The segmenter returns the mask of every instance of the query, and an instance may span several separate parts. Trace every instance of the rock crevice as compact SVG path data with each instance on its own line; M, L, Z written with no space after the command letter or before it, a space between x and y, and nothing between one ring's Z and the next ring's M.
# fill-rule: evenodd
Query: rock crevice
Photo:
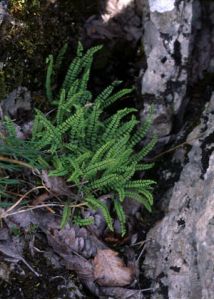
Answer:
M181 173L180 178L175 184L168 200L169 201L168 212L160 222L150 230L147 239L151 241L148 245L148 250L144 263L151 267L145 271L147 277L154 280L155 284L159 283L160 289L153 296L156 298L163 296L161 286L168 286L168 298L214 298L214 282L213 278L214 274L214 211L213 191L214 183L214 140L209 138L213 131L214 125L214 117L213 113L214 105L214 93L211 100L207 105L200 123L189 136L186 140L191 140L194 135L196 138L191 144L192 148L188 155L189 161L184 167ZM206 170L203 167L203 155L205 148L210 150L206 158L208 162ZM200 133L200 139L197 139L197 133ZM165 201L167 196L165 195L162 200ZM205 174L201 177L202 172Z

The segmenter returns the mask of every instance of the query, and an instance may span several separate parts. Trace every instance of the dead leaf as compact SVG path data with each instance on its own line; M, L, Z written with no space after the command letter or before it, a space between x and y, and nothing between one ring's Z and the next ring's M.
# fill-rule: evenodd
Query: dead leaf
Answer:
M48 176L48 172L45 170L43 170L41 176L42 179L48 189L53 192L60 195L67 195L67 197L70 193L70 191L65 181L62 177L50 177Z
M43 201L46 201L49 197L50 199L50 194L47 192L44 193L36 197L37 198L33 200L32 205L35 206L39 205L40 204L45 202Z
M93 262L94 266L94 276L97 283L102 286L119 286L121 287L130 284L133 278L133 270L130 268L126 267L124 263L121 258L118 257L118 253L109 249L104 249L106 250L98 250L97 254L95 257Z
M17 262L21 261L38 277L41 275L35 271L24 258L22 255L24 244L25 243L18 238L14 237L13 239L9 239L8 241L1 241L0 244L0 253L4 254L5 256L10 258L12 260L10 261Z

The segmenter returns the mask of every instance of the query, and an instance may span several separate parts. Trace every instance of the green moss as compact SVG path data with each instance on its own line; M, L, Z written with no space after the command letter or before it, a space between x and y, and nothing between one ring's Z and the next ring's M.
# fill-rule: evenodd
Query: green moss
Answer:
M15 21L14 25L5 24L1 30L0 35L4 37L1 42L0 56L5 65L5 78L10 91L19 85L23 85L32 90L38 90L43 89L46 68L45 59L49 53L56 54L63 45L68 42L70 50L68 53L69 57L73 55L72 51L76 46L76 42L79 38L80 34L79 32L86 18L90 15L96 12L97 6L97 1L92 3L88 0L80 0L76 1L64 0L51 1L43 0L10 0L9 11Z

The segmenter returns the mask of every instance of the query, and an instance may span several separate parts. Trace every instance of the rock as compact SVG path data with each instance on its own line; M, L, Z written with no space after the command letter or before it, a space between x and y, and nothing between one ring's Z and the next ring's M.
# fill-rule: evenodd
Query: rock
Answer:
M183 116L188 100L186 96L187 87L194 82L203 77L203 72L207 71L211 72L214 68L213 25L214 4L212 1L194 0L187 1L181 0L137 0L138 8L142 15L144 32L143 35L143 43L146 60L146 67L141 72L141 79L142 93L146 103L155 103L155 108L154 117L156 124L162 129L157 133L161 137L167 136L172 128L174 115L178 118L180 123L182 123Z
M134 1L130 0L109 0L105 1L101 0L100 3L102 8L101 9L100 15L92 16L86 21L85 26L86 34L88 38L96 40L102 39L102 40L106 39L110 41L117 39L123 39L129 41L132 46L136 45L136 44L142 36L141 18L138 14L136 10L136 5Z
M0 25L1 25L7 15L7 8L8 4L6 0L2 0L0 3Z
M188 160L181 173L180 178L174 185L172 192L166 194L161 201L166 201L165 197L168 197L167 202L169 203L165 217L150 230L146 239L150 241L147 246L147 251L144 263L146 265L145 272L146 277L153 281L154 284L159 283L159 288L152 296L152 298L214 298L214 199L213 195L214 179L214 135L213 131L214 125L214 92L210 102L207 104L201 119L201 122L186 139L190 141L192 148L188 154Z
M32 109L32 100L30 91L25 87L21 86L11 92L1 103L1 107L3 114L9 115L11 118L20 119L21 115L23 115L23 113L26 119L26 113L30 113L31 115Z

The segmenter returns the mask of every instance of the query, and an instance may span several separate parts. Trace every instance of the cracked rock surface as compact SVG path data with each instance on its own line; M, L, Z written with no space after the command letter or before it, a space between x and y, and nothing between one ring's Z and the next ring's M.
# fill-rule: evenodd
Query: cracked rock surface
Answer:
M187 97L187 89L190 84L194 83L199 79L203 78L203 72L213 72L214 68L213 25L214 3L211 1L206 1L192 0L188 1L178 0L138 0L138 10L141 11L143 27L143 35L142 40L146 58L146 67L141 70L141 86L145 101L149 103L156 103L155 108L155 121L161 129L157 131L160 137L168 136L171 131L173 123L173 117L176 115L181 123L189 99Z
M164 198L168 197L167 202L169 203L165 217L149 231L146 239L150 241L147 247L147 252L144 264L150 267L145 269L145 273L155 284L159 283L159 289L153 294L153 298L214 298L214 199L213 195L214 179L214 135L213 131L214 125L214 92L211 99L207 105L201 118L201 122L190 134L186 140L192 140L191 144L192 148L188 155L188 161L181 172L180 179L175 183L171 193L167 193L161 201L167 201Z

